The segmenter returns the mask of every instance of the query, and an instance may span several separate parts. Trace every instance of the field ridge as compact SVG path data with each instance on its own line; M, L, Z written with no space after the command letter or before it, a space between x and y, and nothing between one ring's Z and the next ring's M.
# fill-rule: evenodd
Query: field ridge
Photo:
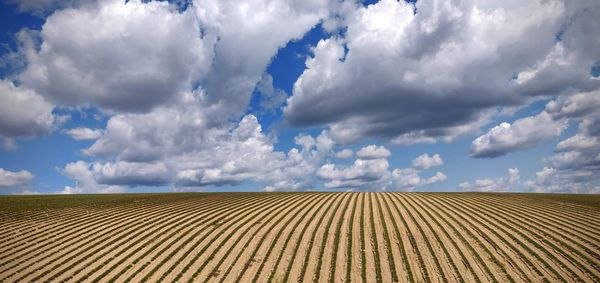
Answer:
M292 192L288 193L209 193L7 197L0 197L0 282L162 282L285 282L289 281L322 282L600 282L600 195L570 195L471 193L329 192Z

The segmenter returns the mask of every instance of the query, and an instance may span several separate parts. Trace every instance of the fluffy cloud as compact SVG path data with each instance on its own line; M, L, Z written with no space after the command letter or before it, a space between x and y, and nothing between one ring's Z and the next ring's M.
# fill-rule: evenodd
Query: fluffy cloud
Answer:
M66 186L60 193L65 194L98 193L120 193L126 190L120 186L98 184L90 167L93 166L83 161L77 161L66 165L63 171L64 175L69 178L75 180L76 183L74 187L70 186Z
M182 10L165 2L154 2L106 0L56 11L48 17L41 30L21 40L38 44L24 44L20 51L27 65L18 77L21 82L61 106L96 106L110 115L107 125L93 145L82 152L97 161L84 163L74 162L65 167L65 175L76 180L77 186L67 188L64 192L116 191L136 185L204 186L234 184L247 180L265 183L271 189L296 189L309 187L311 181L302 181L308 172L315 173L317 159L323 158L334 144L326 134L313 138L315 144L286 153L274 151L272 142L262 130L254 116L244 116L252 93L255 88L261 93L264 108L275 107L283 101L282 92L272 86L272 78L262 74L278 50L291 40L300 38L328 14L329 1L312 1L308 2L252 0L248 1L202 1ZM96 138L98 133L80 129L68 132L74 136ZM158 179L147 179L155 174Z
M434 167L440 166L444 164L443 160L439 154L435 154L432 156L428 156L430 155L426 153L419 156L415 159L412 162L413 167L414 167L418 169L428 169Z
M215 45L214 49L215 55L210 73L204 78L203 87L207 94L207 103L220 107L223 116L233 115L237 119L246 109L252 92L262 76L267 66L275 55L279 48L285 46L291 39L299 39L329 13L327 8L331 4L326 0L307 1L265 0L246 0L230 1L210 0L194 2L193 7L200 23L206 33L218 35L219 40Z
M411 191L417 188L432 185L446 180L447 176L441 172L437 172L432 176L428 178L421 177L422 171L445 164L439 154L435 154L432 156L426 153L419 156L412 161L412 168L400 168L393 170L391 174L393 182L394 188L398 190Z
M350 149L345 149L338 151L335 155L336 158L341 159L346 159L351 158L354 154L354 152Z
M361 148L356 154L358 158L367 160L372 159L384 159L390 156L391 156L391 152L386 148L383 146L372 145L368 145L368 146Z
M110 185L138 185L155 186L166 185L169 180L169 171L165 165L165 164L159 162L155 163L144 163L128 162L118 161L120 162L102 164L94 163L92 167L92 171L95 175L94 178L100 183Z
M557 115L567 117L574 120L579 121L578 131L572 136L558 143L552 155L545 160L546 167L538 173L535 180L531 180L526 184L529 188L535 191L581 192L597 192L600 187L600 125L600 108L593 109L588 106L597 104L600 100L598 91L558 100L556 104L558 109L562 110L555 113ZM576 101L587 101L577 105Z
M168 185L179 191L191 188L212 186L235 185L245 181L253 181L263 185L267 190L294 190L313 188L312 176L325 157L331 155L334 144L325 132L315 137L300 134L295 140L300 148L293 148L287 153L274 150L273 142L263 131L256 117L249 115L244 116L238 123L217 127L210 127L210 121L205 110L201 105L201 95L188 93L176 104L168 106L160 106L147 113L139 113L121 114L111 117L102 136L89 147L83 150L84 154L100 160L115 160L111 162L99 161L83 165L80 161L67 165L66 172L76 171L78 174L65 174L76 180L83 192L95 188L102 190L111 189L123 189L128 186L142 185L155 186Z
M38 50L26 50L27 67L19 77L23 83L54 102L66 105L92 104L107 110L130 111L146 111L170 99L182 91L189 90L209 69L213 55L213 47L216 37L207 35L203 37L195 15L192 11L178 12L166 2L155 2L143 3L138 0L129 1L107 0L94 5L66 9L58 11L49 16L39 33L42 43Z
M540 142L558 137L566 128L569 121L583 122L587 125L582 125L584 133L579 134L568 141L561 142L557 149L559 151L568 144L572 144L578 142L590 143L598 133L594 133L587 130L592 120L599 115L598 110L600 107L600 90L594 90L594 91L560 95L554 100L547 103L544 111L536 115L516 120L513 124L503 123L490 129L487 133L479 137L472 142L471 151L471 157L496 157L504 155L510 152L530 147Z
M544 160L545 167L538 172L535 179L524 182L525 187L534 191L573 192L587 192L594 191L600 179L600 126L600 91L594 91L560 95L557 99L550 101L539 115L519 119L512 124L503 123L495 127L487 133L473 141L471 152L474 157L493 157L502 155L512 151L531 146L542 141L557 137L566 127L568 123L578 123L578 130L576 134L561 141L557 144L553 154Z
M436 172L434 176L427 178L422 178L420 175L421 171L417 169L413 168L404 168L400 169L395 169L392 173L392 178L394 182L395 188L400 190L411 191L418 187L426 186L441 182L447 179L446 175L440 172Z
M274 151L272 143L263 133L260 125L254 116L249 115L244 117L232 131L223 136L215 137L218 144L199 151L191 156L181 156L182 161L188 166L192 165L193 169L179 170L177 177L178 184L185 186L198 186L236 184L246 180L264 180L270 172L282 168L286 156L281 152Z
M585 25L596 26L600 11L594 1L531 1L524 4L519 1L488 1L484 3L469 1L418 1L415 5L402 1L385 0L348 14L344 20L347 30L343 35L321 40L313 50L313 56L306 60L306 70L296 82L284 112L289 123L296 126L329 125L332 136L344 141L356 140L362 137L376 137L394 140L400 143L432 142L438 139L451 140L477 129L488 121L491 111L497 106L520 105L528 101L527 97L591 89L599 85L600 81L589 78L589 67L599 58L597 49L588 46L598 46L598 39L585 32Z
M284 91L273 86L273 77L269 74L265 73L257 84L256 88L260 96L260 105L262 109L272 111L281 106L285 101L287 97L287 93Z
M389 166L387 160L381 158L367 160L361 159L357 159L351 166L343 168L339 168L335 165L330 163L324 165L315 172L320 179L327 180L324 187L329 188L340 188L344 187L355 188L370 188L378 190L386 189L385 187L389 173L387 170ZM382 186L378 188L375 186Z
M8 188L20 187L30 182L34 177L30 172L23 170L16 172L9 171L2 168L0 168L0 187L10 187Z
M524 187L534 192L575 193L600 193L600 183L597 181L598 177L593 176L593 172L562 170L551 167L545 167L536 173L535 179L526 181L524 183Z
M469 182L464 182L459 184L459 188L463 190L470 191L494 192L509 191L517 189L516 186L520 184L520 176L518 168L509 168L508 172L506 177L479 179L471 183Z
M409 167L412 180L406 181L408 171L396 170L390 173L387 158L392 154L383 146L371 145L361 148L356 154L358 158L350 166L342 166L331 163L328 159L334 156L351 157L352 150L335 151L337 145L329 136L329 132L324 131L316 137L299 134L294 141L299 146L286 153L274 150L273 142L263 131L254 115L246 115L237 123L228 127L206 128L202 108L197 106L199 96L189 93L178 105L167 107L161 106L146 114L121 114L111 117L101 138L83 152L89 156L101 159L113 159L117 161L85 163L81 161L68 164L65 169L66 175L77 181L77 186L69 188L65 191L88 192L94 189L105 192L123 190L128 186L143 185L170 185L176 190L186 190L205 187L217 187L227 185L236 185L246 181L253 181L264 186L264 190L305 190L319 187L318 179L325 181L324 188L395 189L408 190L437 183L447 179L440 171L430 178L422 179L418 176L422 170ZM441 162L439 155L428 156L428 162L415 162L421 169L425 163L432 166Z
M92 129L84 127L77 127L79 128L75 128L67 130L64 132L72 138L76 140L95 140L101 137L103 133L103 131L99 129Z
M351 166L342 166L329 163L322 166L316 171L316 175L321 179L326 181L325 188L332 188L368 189L377 190L413 190L417 188L429 186L446 180L447 176L443 173L439 172L428 178L421 177L422 170L443 164L441 157L437 154L431 157L427 154L423 154L413 161L413 167L409 168L397 168L390 172L387 159L391 154L384 146L369 145L360 149L357 153L357 158Z
M543 141L558 137L567 128L567 122L564 120L555 120L546 112L544 111L537 115L520 119L511 124L505 122L492 128L485 134L477 138L472 142L471 151L471 157L482 158L488 158L501 156L513 151L528 148Z
M32 137L47 134L54 130L57 125L61 122L61 117L56 116L52 113L54 106L33 91L24 87L16 86L10 81L6 80L0 80L0 137L9 138Z
M19 12L24 12L33 14L40 17L44 17L50 14L56 10L68 8L77 8L82 7L88 5L92 5L105 0L7 0L6 2L16 5ZM177 6L180 10L184 10L186 8L191 4L192 0L168 0L168 2Z
M81 152L92 160L68 163L63 172L77 183L63 192L118 192L135 185L170 186L178 190L199 187L233 185L247 181L270 190L297 190L318 187L317 177L326 181L326 187L382 188L411 190L446 180L442 172L424 178L421 171L444 163L439 156L424 155L409 168L390 169L387 159L391 153L385 147L372 145L357 151L354 164L334 165L328 158L351 158L353 152L337 148L337 143L350 143L364 137L380 137L397 144L434 143L440 139L450 141L480 128L498 111L498 106L521 106L535 96L561 94L554 104L530 120L541 121L543 114L562 126L566 119L581 121L578 135L560 143L547 165L557 173L569 171L569 176L597 175L593 151L597 150L593 123L588 114L594 112L594 98L570 94L598 88L600 80L590 77L589 67L600 58L599 39L585 31L600 27L598 5L592 1L567 2L555 0L523 3L514 1L476 3L469 1L419 1L415 4L386 0L365 8L354 2L265 0L197 1L187 9L157 1L82 0L59 4L52 0L30 0L21 2L22 10L33 11L34 3L39 7L68 8L51 13L40 31L23 32L20 37L19 54L24 59L23 72L14 76L19 86L2 83L29 101L20 105L0 95L0 106L12 105L14 117L36 113L22 109L43 109L43 119L18 118L13 120L0 116L0 135L9 149L15 137L40 135L52 131L60 119L52 115L53 106L95 106L110 116L105 129L74 128L67 131L73 138L96 140ZM252 92L257 91L262 109L279 108L287 94L275 87L265 69L281 47L302 36L319 22L332 36L319 42L306 62L307 69L296 82L285 112L286 121L296 126L328 126L319 136L300 135L295 139L297 146L286 152L274 150L274 139L264 132L254 115L246 115ZM545 136L528 133L526 119L508 125L510 129L482 140L482 153L493 147L525 148ZM7 123L30 123L15 127L26 134L9 134Z
M564 95L560 96L555 100L549 102L546 106L545 111L551 114L555 119L568 118L579 118L597 114L600 108L600 90L596 90L594 91L577 93L572 95Z
M87 155L100 158L114 158L124 164L114 168L117 175L128 176L127 183L132 185L145 180L135 175L136 169L130 168L132 164L164 164L166 174L171 175L159 183L175 182L183 186L199 186L232 183L236 183L248 179L257 178L263 170L270 170L269 163L284 159L285 154L274 152L270 139L263 134L260 126L254 116L246 116L234 127L209 127L210 120L202 109L199 95L187 94L175 105L159 107L149 113L139 114L120 114L109 119L105 132L93 145L83 151ZM95 178L104 183L110 179ZM258 168L255 164L264 164Z
M284 163L280 163L281 167L277 168L266 174L266 180L270 183L265 189L270 191L275 190L305 190L317 187L315 180L315 171L323 164L324 160L331 156L333 148L335 145L325 130L315 138L310 137L315 143L299 143L302 139L296 139L297 144L302 146L302 149L293 148L288 152Z
M200 85L205 96L204 104L216 112L221 119L238 119L246 110L252 91L278 49L291 40L299 38L328 14L329 1L313 1L300 4L283 0L275 1L260 0L238 1L203 1L180 10L183 5L170 4L164 1L133 1L105 0L86 4L66 5L71 7L51 13L39 32L31 32L21 37L20 54L27 66L17 77L26 85L57 104L72 106L87 105L98 106L107 112L146 112L160 105L168 104L183 92L197 91ZM264 76L259 88L263 93L264 107L274 107L285 99L279 89L269 89L269 76Z
M553 155L549 160L551 165L560 169L583 169L598 170L600 166L600 138L597 136L588 136L582 133L579 133L561 142L557 145ZM595 120L597 124L600 120Z

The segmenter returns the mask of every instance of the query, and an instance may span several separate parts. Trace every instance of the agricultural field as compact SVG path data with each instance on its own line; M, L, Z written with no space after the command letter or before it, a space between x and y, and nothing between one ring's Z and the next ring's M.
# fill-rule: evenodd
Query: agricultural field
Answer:
M461 193L187 193L183 194L82 195L78 196L0 196L0 282L121 282L125 281L238 282L566 282L600 282L600 196Z

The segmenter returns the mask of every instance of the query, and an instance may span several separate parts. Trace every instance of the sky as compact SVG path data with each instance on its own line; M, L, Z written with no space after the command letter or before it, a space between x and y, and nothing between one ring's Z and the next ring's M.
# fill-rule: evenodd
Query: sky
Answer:
M50 194L212 191L446 191L600 193L600 2L592 0L486 1L463 0L441 1L248 0L130 1L114 0L4 0L0 4L0 194Z

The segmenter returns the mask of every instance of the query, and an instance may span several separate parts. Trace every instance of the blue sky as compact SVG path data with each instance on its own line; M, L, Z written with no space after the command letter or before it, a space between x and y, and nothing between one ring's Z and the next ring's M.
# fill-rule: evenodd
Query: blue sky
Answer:
M4 145L0 152L0 194L31 193L92 193L186 191L311 190L466 191L508 191L600 193L600 140L594 126L600 111L598 70L600 37L586 33L589 26L599 26L600 4L591 2L541 1L522 6L507 2L459 2L441 7L437 1L399 2L316 1L302 6L290 1L194 1L181 11L168 2L108 1L87 0L66 2L30 1L1 3L1 42L0 137Z

